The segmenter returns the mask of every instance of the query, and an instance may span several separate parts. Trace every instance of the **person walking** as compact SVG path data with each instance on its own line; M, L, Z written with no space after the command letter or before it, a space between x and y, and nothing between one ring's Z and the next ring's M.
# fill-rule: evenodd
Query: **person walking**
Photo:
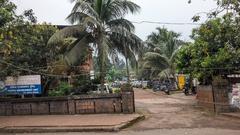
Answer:
M193 85L192 90L192 94L194 94L194 96L197 92L197 86L198 82L197 78L193 78L193 83L192 81Z

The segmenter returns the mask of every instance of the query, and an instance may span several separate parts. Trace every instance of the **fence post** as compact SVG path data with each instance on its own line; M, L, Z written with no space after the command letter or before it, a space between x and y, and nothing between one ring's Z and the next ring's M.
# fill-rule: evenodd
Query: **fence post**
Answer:
M71 116L72 115L76 113L75 103L75 99L71 98L68 98L68 112Z
M132 87L130 85L130 87L126 85L127 86L122 86L121 89L122 105L122 109L123 113L134 113L135 111L134 95L134 92Z
M227 80L220 77L215 77L212 83L213 92L214 108L216 113L229 112L230 110L229 100L228 95L228 82Z

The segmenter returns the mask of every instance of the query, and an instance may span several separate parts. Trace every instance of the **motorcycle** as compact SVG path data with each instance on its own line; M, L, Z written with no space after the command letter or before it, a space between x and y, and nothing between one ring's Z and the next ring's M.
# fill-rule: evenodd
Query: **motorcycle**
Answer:
M168 95L170 95L169 87L166 83L165 88L164 86L162 90Z
M183 89L183 93L187 96L189 95L189 88L187 84L186 84Z
M168 95L170 95L170 93L169 89L165 89L164 92Z

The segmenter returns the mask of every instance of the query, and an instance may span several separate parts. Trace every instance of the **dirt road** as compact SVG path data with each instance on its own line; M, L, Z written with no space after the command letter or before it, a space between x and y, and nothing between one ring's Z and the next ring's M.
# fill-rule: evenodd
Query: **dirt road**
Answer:
M168 96L163 93L154 93L149 90L135 89L135 93L136 105L137 112L144 114L147 118L145 120L138 123L131 127L119 132L115 133L106 133L102 132L94 133L62 133L30 134L16 134L19 135L217 135L215 134L222 135L240 135L240 119L234 119L228 118L221 116L215 116L214 114L203 111L199 109L196 105L196 101L194 96L186 96L181 93L173 94Z
M89 133L83 133L85 132L77 133L42 133L26 134L28 133L22 134L7 134L8 135L239 135L240 133L240 131L238 130L219 129L213 128L208 128L200 129L202 128L198 128L196 129L156 129L152 130L136 131L123 131L115 133L107 133L103 132L93 133L95 132ZM2 135L6 135L6 134L2 134Z
M154 93L150 90L135 89L135 94L137 111L146 115L146 120L139 123L127 130L138 130L161 129L168 129L191 128L212 128L231 129L240 130L240 120L235 120L220 116L216 116L213 114L202 110L197 107L196 104L195 96L186 96L182 93L173 94L168 96L163 93Z

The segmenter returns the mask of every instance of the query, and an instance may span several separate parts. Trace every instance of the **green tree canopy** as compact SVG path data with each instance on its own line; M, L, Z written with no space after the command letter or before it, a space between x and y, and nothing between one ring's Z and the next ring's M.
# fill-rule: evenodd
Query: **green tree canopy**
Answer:
M146 71L147 69L151 71L151 78L158 77L164 77L168 78L171 77L169 76L174 77L175 71L175 56L180 47L183 43L179 38L180 34L177 33L172 31L169 31L165 28L157 28L157 32L152 33L148 36L147 43L151 46L148 52L145 53L144 58L144 67Z
M14 20L16 16L15 12L16 6L16 5L8 0L0 0L0 27L2 27L6 25L8 23Z
M15 4L6 0L1 0L0 7L0 16L1 20L0 33L0 74L1 80L4 80L6 76L14 76L34 74L38 74L42 75L44 74L48 74L48 64L56 60L55 56L60 53L59 49L60 44L56 47L46 46L49 39L57 30L57 28L46 23L40 24L36 23L36 18L32 10L25 11L23 15L16 15L15 12L16 8L17 8ZM43 80L47 76L43 76Z
M203 24L198 28L193 30L192 39L195 40L191 43L183 47L178 55L178 70L187 73L191 73L193 76L198 77L201 82L205 84L210 84L213 77L219 75L224 75L239 71L239 47L240 40L239 36L240 24L239 26L240 18L240 0L216 0L216 4L218 5L218 8L214 9L207 13L209 19ZM199 21L201 16L198 14L193 17L193 21ZM191 3L191 0L188 1Z
M182 48L179 53L178 58L178 67L179 69L192 74L197 77L204 83L211 83L212 76L228 74L236 70L238 70L240 57L239 58L240 48L239 28L236 20L233 20L231 15L227 14L221 18L217 18L209 20L198 28L193 30L192 38L194 39L194 42L187 45Z
M131 22L123 18L129 13L138 13L141 8L130 0L91 0L87 1L81 0L72 0L75 4L70 14L67 18L73 25L62 30L57 33L49 40L49 44L55 44L59 41L63 39L68 37L72 37L76 38L76 42L75 47L78 48L89 47L89 44L92 43L98 55L98 59L100 72L100 76L102 85L103 85L106 74L106 65L108 57L117 57L119 53L129 58L133 61L137 59L134 54L138 52L139 47L141 44L141 40L137 36L133 34L134 30L134 26ZM78 54L71 58L79 57L74 62L78 63L82 59ZM124 49L124 45L126 46L126 50Z

